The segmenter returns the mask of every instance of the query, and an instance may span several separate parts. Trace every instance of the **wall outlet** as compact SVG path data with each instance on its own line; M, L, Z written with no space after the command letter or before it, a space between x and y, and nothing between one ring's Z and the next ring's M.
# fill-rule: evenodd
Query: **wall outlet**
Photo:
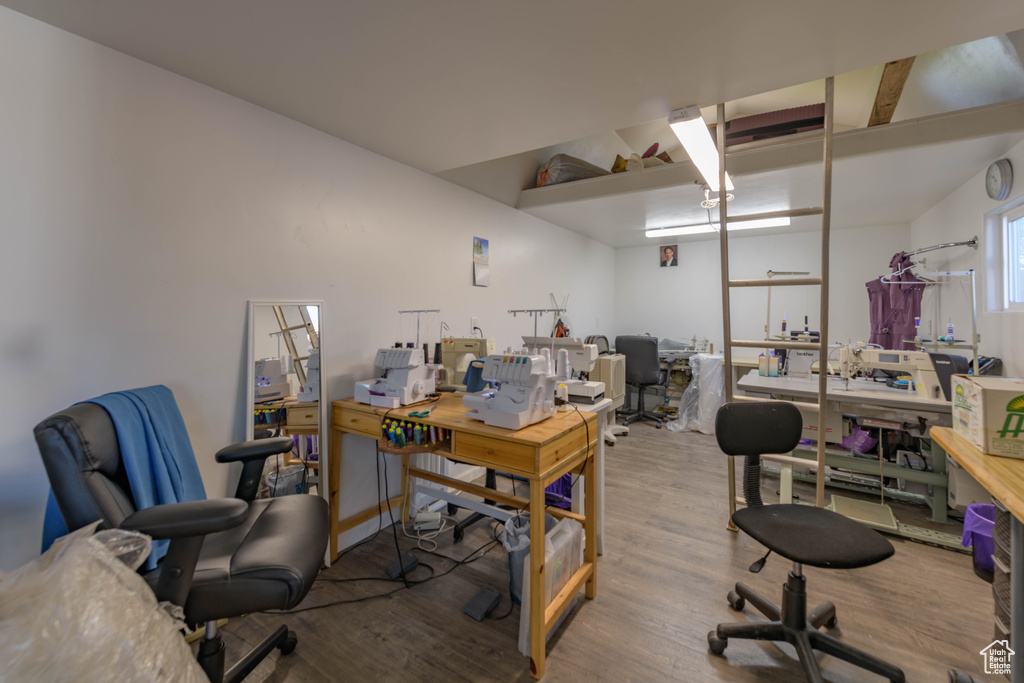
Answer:
M471 334L479 325L479 318L477 317L471 317L471 321L470 330Z

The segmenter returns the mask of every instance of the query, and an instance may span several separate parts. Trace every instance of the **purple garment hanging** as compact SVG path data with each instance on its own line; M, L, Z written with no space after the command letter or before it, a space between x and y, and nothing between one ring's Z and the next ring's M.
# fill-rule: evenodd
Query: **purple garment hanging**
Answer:
M871 326L870 342L888 349L911 350L915 348L914 344L904 340L912 340L916 333L914 319L920 316L921 302L924 286L921 282L909 269L914 263L903 251L893 255L890 264L892 274L905 271L891 277L892 282L886 283L879 278L866 283L869 300L869 311Z

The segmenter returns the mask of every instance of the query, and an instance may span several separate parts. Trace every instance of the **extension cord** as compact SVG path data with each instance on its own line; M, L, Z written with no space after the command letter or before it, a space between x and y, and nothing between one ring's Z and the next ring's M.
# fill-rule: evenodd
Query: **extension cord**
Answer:
M426 511L417 513L414 522L413 528L417 531L432 531L440 529L441 523L441 516L440 512L433 512Z

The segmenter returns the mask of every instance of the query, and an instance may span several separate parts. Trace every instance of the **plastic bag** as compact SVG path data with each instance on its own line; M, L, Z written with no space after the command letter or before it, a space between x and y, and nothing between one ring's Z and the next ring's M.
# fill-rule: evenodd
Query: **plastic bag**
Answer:
M268 473L266 478L271 497L277 497L285 495L305 493L305 465L289 465Z
M523 558L529 557L530 547L530 519L528 511L511 517L505 524L501 539L503 545L508 553L510 572L510 589L513 600L516 604L521 604L521 597L523 582ZM557 523L557 519L546 512L545 517L545 533L551 531Z
M724 402L724 389L725 373L722 355L695 354L689 360L693 378L680 399L678 416L676 420L667 422L666 425L670 431L697 431L707 434L714 434L717 412Z
M102 531L92 536L95 524L61 538L38 558L9 574L0 576L0 658L3 680L80 681L168 681L198 683L207 680L178 629L181 624L166 613L142 577L133 570L150 554L150 538L140 533L121 530Z

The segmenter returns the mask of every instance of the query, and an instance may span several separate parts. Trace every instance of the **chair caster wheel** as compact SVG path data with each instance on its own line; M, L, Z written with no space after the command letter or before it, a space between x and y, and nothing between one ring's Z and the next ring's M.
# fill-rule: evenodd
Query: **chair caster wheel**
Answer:
M662 428L662 423L660 422L659 421L656 425L657 430Z
M464 537L464 530L456 525L453 530L453 538L454 542L461 542Z
M447 512L448 516L455 516L459 508L455 504L448 503L447 508Z
M728 640L717 637L716 631L710 631L707 636L709 649L714 655L722 655L726 648Z
M727 599L731 608L737 611L742 611L745 606L745 598L741 596L735 591L730 591L727 596Z
M277 647L280 651L282 655L288 655L292 653L297 645L297 636L294 632L289 630L287 635Z
M834 616L826 622L825 622L824 626L830 629L835 628L837 624L837 618L838 617Z

